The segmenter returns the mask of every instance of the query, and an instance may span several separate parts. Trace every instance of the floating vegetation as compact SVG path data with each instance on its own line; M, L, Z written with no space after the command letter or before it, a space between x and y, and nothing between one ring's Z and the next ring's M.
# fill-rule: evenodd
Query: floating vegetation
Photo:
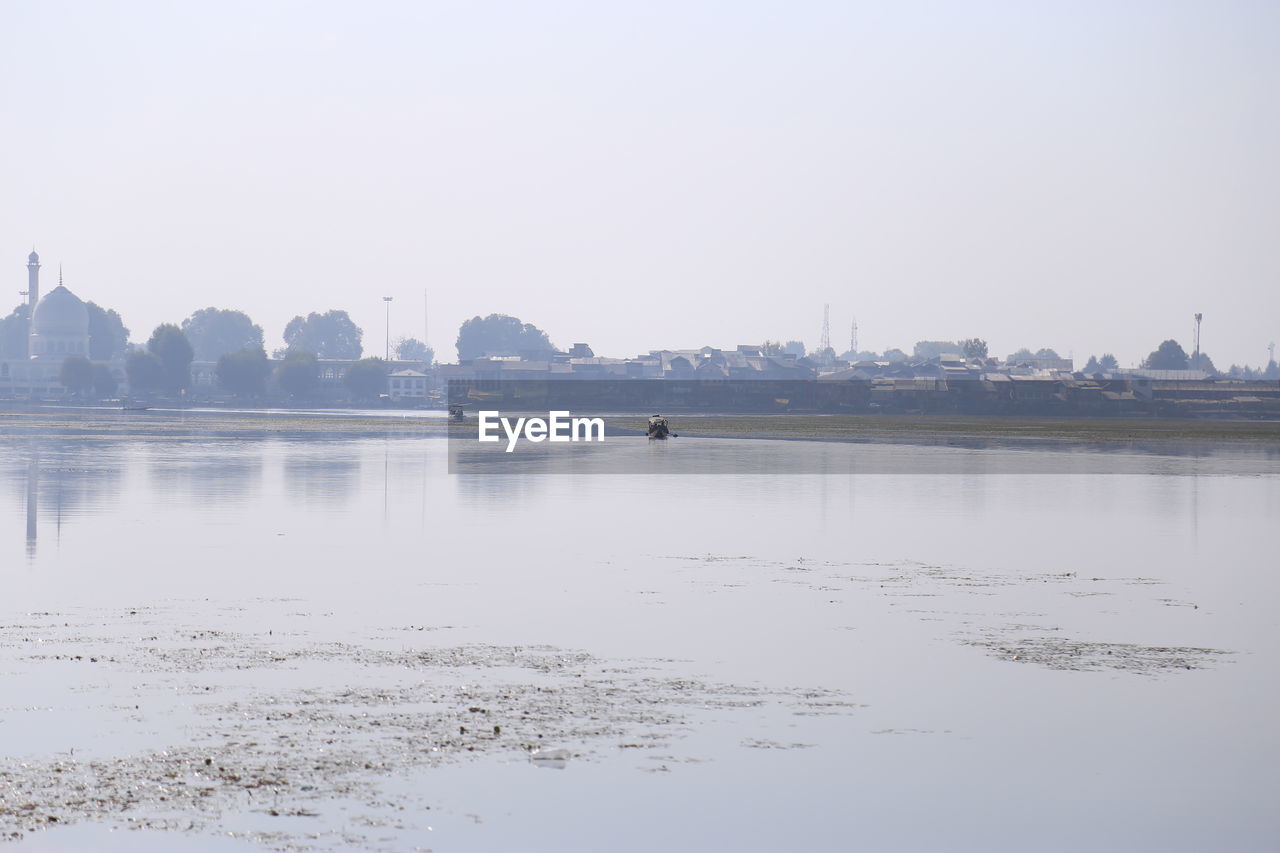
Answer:
M1030 589L1041 589L1077 600L1111 599L1131 588L1167 586L1167 582L1150 576L1103 577L1077 571L1024 573L972 569L961 566L943 566L914 561L847 563L806 559L775 560L744 556L699 555L675 558L704 564L732 560L743 569L738 577L804 586L816 593L835 592L832 582L868 589L887 599L953 599L957 596L981 596L985 598L1010 597ZM922 622L940 622L962 615L962 624L951 637L966 645L983 647L1001 660L1034 663L1056 670L1108 670L1150 675L1206 668L1228 651L1207 648L1154 646L1074 640L1044 635L1060 632L1062 626L1022 620L1043 618L1045 614L986 607L976 610L928 609L924 600L919 606L900 609ZM1147 600L1160 606L1199 610L1196 603L1169 597L1153 597ZM1038 635L1030 638L1007 639L1014 633ZM822 569L820 576L808 577L816 569ZM841 630L857 630L857 626L845 625ZM812 709L795 713L817 713Z
M181 712L186 741L132 754L9 758L0 764L0 838L17 839L30 832L83 821L223 835L234 825L239 837L287 850L377 847L352 827L411 827L412 817L431 811L427 794L399 792L389 813L386 781L439 765L486 758L529 762L533 767L562 770L609 753L636 751L659 760L663 772L689 759L670 754L671 744L710 718L772 704L800 714L845 714L857 707L832 690L746 687L664 675L655 661L607 662L581 651L542 646L468 645L388 649L357 642L307 642L296 633L217 631L189 626L190 616L132 610L83 614L29 614L21 625L0 626L0 645L18 661L34 661L45 667L98 667L92 671L141 680L142 695L177 691L188 698ZM244 830L245 814L271 823L260 829ZM278 687L260 672L290 673ZM120 710L103 704L96 712Z
M1230 651L1209 648L1146 646L1137 644L1082 641L1056 637L1035 637L1016 640L977 639L965 641L971 645L982 647L1001 660L1038 664L1051 669L1086 671L1113 670L1151 675L1169 671L1203 669Z

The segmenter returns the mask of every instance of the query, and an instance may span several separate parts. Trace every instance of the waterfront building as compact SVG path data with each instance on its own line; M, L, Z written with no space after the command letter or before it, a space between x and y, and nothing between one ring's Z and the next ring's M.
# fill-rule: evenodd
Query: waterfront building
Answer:
M37 398L61 397L66 392L59 380L62 363L70 356L89 357L89 312L84 302L64 284L60 272L58 285L41 297L40 273L41 267L39 254L33 250L27 258L28 286L22 294L27 298L19 310L26 316L26 340L25 357L0 357L0 395ZM124 380L123 364L114 362L109 365L117 380Z

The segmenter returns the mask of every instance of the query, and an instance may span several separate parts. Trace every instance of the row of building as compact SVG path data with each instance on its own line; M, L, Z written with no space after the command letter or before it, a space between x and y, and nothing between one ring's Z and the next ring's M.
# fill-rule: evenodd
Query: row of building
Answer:
M1120 370L1090 375L1074 372L1071 359L1028 359L1003 362L945 354L920 362L867 361L822 363L792 354L767 353L756 345L653 351L631 358L598 358L587 344L578 343L568 351L485 356L454 364L428 365L412 361L392 361L389 366L385 397L396 404L443 405L446 384L485 391L514 381L539 382L566 380L668 380L705 389L693 397L725 404L739 381L758 383L748 395L754 401L776 400L776 408L924 411L967 410L1156 410L1280 412L1280 382L1216 379L1201 371ZM85 303L62 283L41 296L39 255L33 250L28 259L28 286L26 291L27 341L25 358L0 359L0 397L56 399L66 394L58 379L66 357L89 354L89 313ZM320 359L316 399L338 401L348 396L342 378L355 360ZM215 362L192 362L190 396L212 401L225 395L218 385ZM123 357L106 363L124 395L129 391ZM795 391L814 380L825 390ZM769 384L780 390L770 398Z
M89 316L87 306L62 283L60 274L58 286L41 297L39 256L33 249L28 258L28 283L22 308L26 318L26 343L24 357L0 358L0 396L30 397L43 399L62 396L65 392L59 380L62 364L69 355L89 356ZM123 360L110 363L109 367L120 382L125 378Z
M62 365L69 356L90 357L90 320L88 306L59 279L58 286L42 295L40 277L41 265L38 253L33 250L27 259L28 282L20 312L25 316L26 340L20 355L0 356L0 397L47 400L63 398L67 393L60 381ZM391 362L386 395L392 400L426 400L436 385L427 365L412 361ZM336 399L346 395L342 379L353 360L322 360L319 365L319 396ZM213 398L222 394L217 382L216 362L196 361L191 364L191 396ZM130 393L124 356L103 361L118 385L120 394Z

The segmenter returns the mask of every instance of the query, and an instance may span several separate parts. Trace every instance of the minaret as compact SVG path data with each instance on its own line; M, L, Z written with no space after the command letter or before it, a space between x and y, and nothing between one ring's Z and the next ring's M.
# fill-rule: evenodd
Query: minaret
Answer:
M28 310L26 319L27 341L27 355L29 359L34 356L34 341L33 343L35 309L40 297L39 290L39 272L40 266L38 253L33 249L28 258L28 289L25 293L28 299Z
M33 250L29 256L27 265L29 281L27 294L28 298L28 303L33 311L39 300L39 272L40 266L38 254Z

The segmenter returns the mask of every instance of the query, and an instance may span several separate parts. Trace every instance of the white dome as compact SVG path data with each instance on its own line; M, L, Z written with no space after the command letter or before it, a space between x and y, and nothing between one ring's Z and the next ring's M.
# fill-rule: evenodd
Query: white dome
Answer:
M36 336L73 336L82 337L88 335L89 317L85 304L63 285L59 285L40 300L35 309L32 320L32 330Z

